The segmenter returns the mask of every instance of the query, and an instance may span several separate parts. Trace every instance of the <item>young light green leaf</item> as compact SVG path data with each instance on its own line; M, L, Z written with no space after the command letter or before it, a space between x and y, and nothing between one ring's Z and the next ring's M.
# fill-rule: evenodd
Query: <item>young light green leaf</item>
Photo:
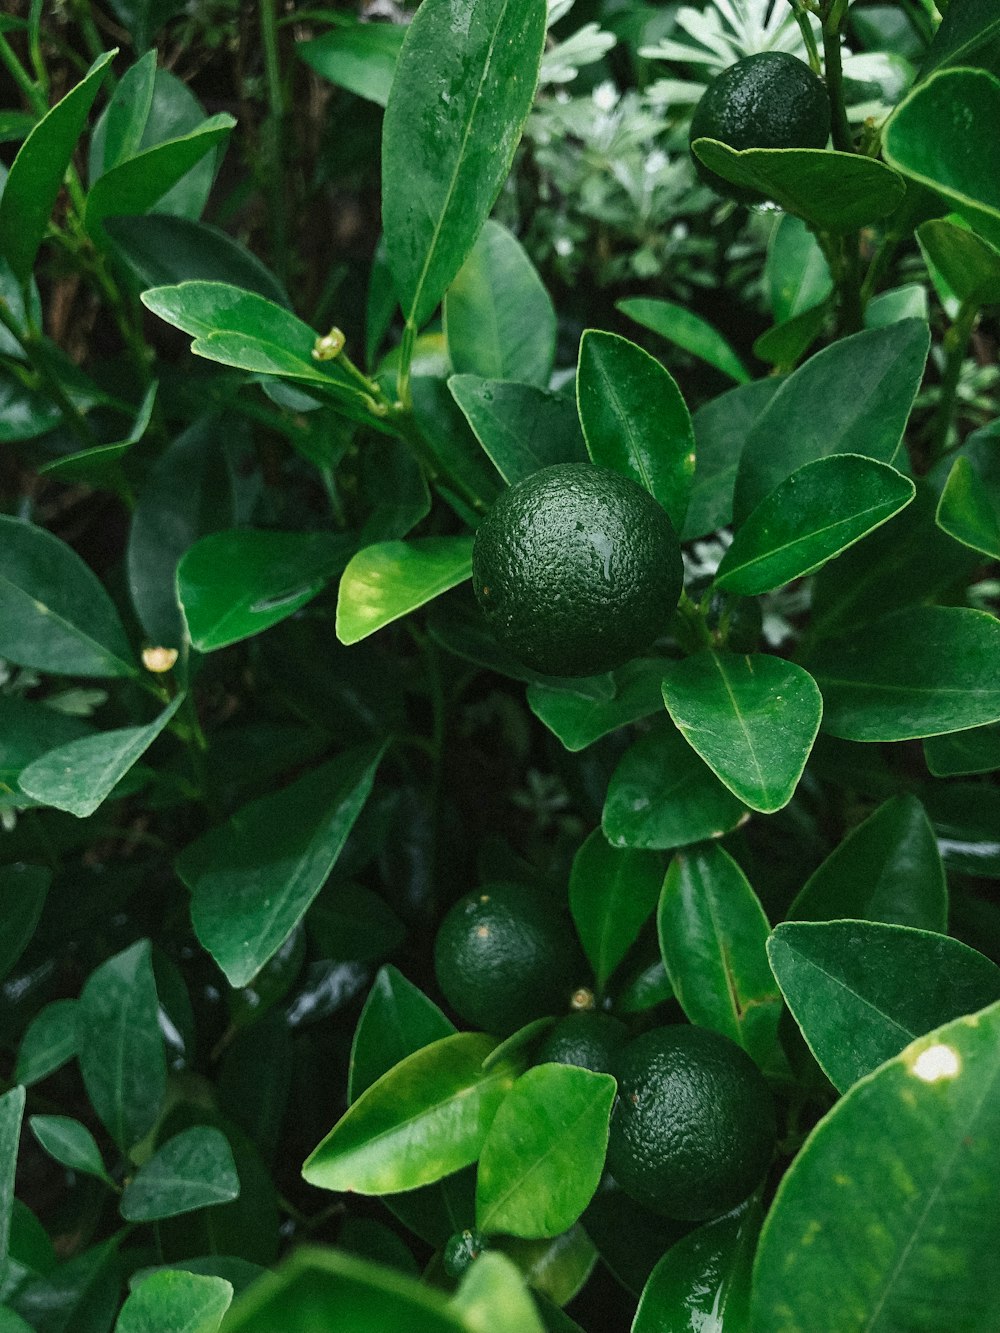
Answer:
M751 376L725 337L707 321L686 307L661 299L634 297L618 301L615 307L631 319L711 365L729 378L740 384L748 382Z
M312 40L296 42L295 54L323 78L383 107L387 104L392 81L406 29L396 23L372 22L329 9L323 17L335 23L331 30Z
M114 1184L108 1173L100 1150L90 1130L78 1121L70 1117L54 1115L36 1115L29 1118L29 1125L34 1136L45 1152L57 1161L71 1170L94 1176L110 1186Z
M569 905L583 948L594 971L597 986L601 991L653 912L662 882L662 859L654 853L621 849L610 846L601 829L595 829L582 845L574 858L569 880Z
M149 51L126 70L111 95L90 141L89 177L91 185L105 172L139 153L153 102L157 67L156 51Z
M590 457L595 464L621 473L646 489L663 506L678 532L682 529L695 468L695 441L690 415L675 381L660 363L638 346L617 335L589 329L581 337L577 378L578 410Z
M871 742L920 738L1000 721L1000 685L995 668L1000 654L1000 624L991 614L966 607L912 606L877 620L863 633L829 640L820 646L810 664L824 698L824 729L844 739Z
M26 1094L24 1086L17 1086L0 1097L0 1274L6 1269L8 1256L15 1183L15 1173Z
M984 483L968 458L961 456L955 459L940 498L936 514L936 523L942 530L959 542L994 559L1000 559L1000 505Z
M6 975L30 942L35 932L52 879L52 872L45 867L17 862L10 865L0 866L0 919L3 923L3 931L0 937L0 981Z
M801 219L787 214L779 220L770 237L764 275L772 314L776 324L781 324L824 303L833 289L833 280L824 254L815 236Z
M73 999L50 1001L32 1020L21 1039L14 1074L16 1082L29 1086L54 1072L76 1055L76 1015L77 1001Z
M935 283L959 303L967 302L980 306L1000 302L1000 251L977 235L967 226L945 218L933 218L917 227L916 236Z
M908 794L890 798L862 823L856 826L811 876L788 910L788 920L822 921L855 918L945 932L947 923L947 887L937 843L925 810L915 796Z
M437 1181L477 1160L496 1111L521 1070L507 1061L484 1071L483 1062L497 1044L495 1039L479 1033L458 1033L421 1048L386 1072L359 1097L305 1161L301 1173L310 1184L330 1190L380 1195L409 1190Z
M839 453L802 465L775 488L744 520L718 567L715 585L727 591L753 596L770 591L819 568L910 504L917 490L912 482L887 464L853 454Z
M565 1064L543 1064L530 1069L518 1079L497 1112L482 1147L477 1176L476 1224L484 1233L499 1232L529 1238L558 1236L575 1223L595 1193L602 1173L611 1111L616 1092L616 1081L609 1075Z
M479 1257L466 1272L451 1302L451 1307L461 1318L467 1333L546 1333L547 1326L542 1320L522 1275L508 1256L491 1249Z
M38 802L70 813L82 819L93 814L168 725L183 702L184 695L179 693L154 720L145 726L118 729L79 738L41 756L24 769L18 779L21 789Z
M144 1278L132 1289L120 1311L113 1333L216 1333L233 1297L233 1284L224 1278L171 1269L162 1269Z
M663 669L663 659L634 659L607 677L581 678L563 685L536 680L528 685L527 698L530 709L560 740L568 751L580 751L614 730L660 711L662 704L661 684ZM612 694L591 687L611 681Z
M705 844L680 851L671 861L663 886L656 916L662 958L675 996L691 1022L717 1031L737 1042L763 1067L773 1058L782 999L768 963L766 948L769 926L763 908L740 867L719 845Z
M445 294L443 316L449 359L457 375L473 374L489 380L511 381L545 387L548 383L555 354L556 318L552 302L527 254L512 233L493 219L487 220L473 248Z
M744 805L771 814L789 802L802 774L822 719L823 703L816 683L805 669L770 654L744 655L707 652L664 665L662 690L667 709L679 732L723 783Z
M293 931L328 877L369 794L384 747L367 747L346 751L278 791L271 792L237 811L226 824L211 830L182 852L176 863L178 873L192 893L191 916L197 936L235 987L247 985Z
M1000 1214L990 1182L1000 1124L1000 1004L957 1020L916 1041L884 1067L857 1084L815 1128L784 1177L763 1228L754 1273L750 1328L756 1333L867 1333L876 1328L906 1328L914 1333L978 1333L991 1324L1000 1305L1000 1274L993 1259L1000 1244Z
M127 1151L147 1134L159 1115L166 1089L166 1064L159 1024L159 1008L148 940L141 940L99 966L88 978L77 1003L76 1045L84 1084L94 1110L121 1150Z
M947 936L903 926L849 920L828 922L786 922L775 928L767 947L770 963L788 1006L822 1068L841 1093L897 1053L915 1038L960 1015L968 1014L1000 999L1000 969L984 955Z
M73 153L110 62L117 53L117 48L97 57L85 75L34 127L20 148L10 169L0 202L0 252L22 283L29 278L64 176L71 163Z
M840 340L816 354L784 382L753 424L740 460L735 493L735 515L741 521L784 480L806 463L835 454L855 454L891 465L896 457L913 402L921 383L930 343L928 327L924 321L906 320L883 329L867 330ZM853 386L850 395L843 392L845 383Z
M135 675L137 670L118 612L96 575L71 548L46 530L7 516L0 516L0 655L16 663L59 675L110 677Z
M749 434L756 421L781 386L782 381L776 377L769 377L728 391L697 408L692 419L696 444L695 473L682 538L686 541L713 533L732 522L733 495L739 461Z
M348 1103L353 1102L379 1078L401 1060L418 1050L455 1032L455 1028L436 1004L392 966L388 964L379 970L358 1021L352 1044L348 1080Z
M906 188L898 173L869 157L825 149L778 149L754 148L738 151L715 139L696 139L691 149L709 169L734 184L767 197L792 214L825 231L850 232L893 212L902 200Z
M377 544L361 550L348 563L340 583L336 619L336 635L343 644L355 643L470 578L472 570L472 537L425 537L408 542L398 541Z
M575 404L567 397L533 385L483 379L473 375L455 375L448 380L449 389L484 450L504 480L511 485L541 468L557 463L586 461L587 453Z
M384 230L395 286L407 323L416 329L426 323L473 246L506 177L534 97L545 34L546 8L542 0L434 0L420 8L404 39L384 119L382 151L382 201Z
M928 738L923 743L924 756L930 772L937 777L945 777L990 772L1000 769L1000 723Z
M820 335L829 320L831 303L827 301L802 312L783 322L768 329L754 341L752 350L756 357L782 371L792 370Z
M197 1125L179 1133L164 1143L127 1183L120 1202L121 1215L126 1221L137 1222L155 1221L208 1207L230 1202L239 1196L240 1184L231 1148L225 1134L211 1126Z
M322 532L287 532L236 530L205 536L184 554L177 568L177 593L193 645L201 652L213 651L258 634L297 611L321 591L326 582L344 569L354 542L350 537Z

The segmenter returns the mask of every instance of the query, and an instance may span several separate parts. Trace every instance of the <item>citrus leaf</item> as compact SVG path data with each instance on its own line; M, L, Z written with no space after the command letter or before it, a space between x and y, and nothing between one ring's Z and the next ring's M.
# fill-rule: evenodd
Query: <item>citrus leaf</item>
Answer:
M118 729L76 739L41 756L23 770L19 778L20 788L38 802L70 813L81 819L93 814L168 725L186 697L179 693L154 720L145 726Z
M957 301L983 305L1000 302L1000 251L966 227L948 219L936 218L927 221L917 228L916 235L922 252L936 283L943 283L947 293Z
M767 330L754 341L752 349L755 357L785 371L793 369L823 330L828 321L831 305L827 302L811 308Z
M29 1126L38 1143L49 1156L71 1170L94 1176L109 1185L113 1183L107 1171L101 1152L90 1130L73 1118L55 1115L29 1117Z
M137 670L118 612L97 576L70 547L44 529L0 515L0 655L15 663L59 675L109 677L132 676Z
M505 180L535 94L545 33L546 7L540 0L435 0L420 7L404 38L385 114L382 150L382 192L384 233L395 286L407 323L417 328L425 324L471 250Z
M704 165L729 182L773 200L786 211L825 231L849 232L893 212L901 202L906 189L902 177L882 163L860 155L825 149L777 149L755 148L738 151L715 139L697 138L691 149Z
M448 379L449 389L484 450L504 480L511 485L544 467L563 462L586 462L587 452L575 404L565 396L533 385L483 379L473 375L456 375Z
M655 854L611 847L601 829L595 829L581 846L573 860L569 884L569 905L582 945L594 972L598 989L603 991L608 979L634 942L655 908L662 881L662 859Z
M863 635L832 639L821 645L810 665L824 698L824 730L845 739L871 742L912 739L955 731L1000 720L1000 684L995 673L1000 647L1000 623L988 613L964 607L916 606L897 611L871 624Z
M924 789L924 800L936 837L946 871L976 878L994 878L1000 875L1000 839L996 836L1000 824L1000 788L987 784L957 783L931 784Z
M506 1255L493 1251L482 1254L467 1270L451 1303L453 1310L460 1315L467 1333L545 1333L545 1326L523 1279L514 1264Z
M1000 969L982 954L947 936L903 926L847 920L830 922L786 922L775 928L767 947L772 969L791 1012L822 1068L841 1093L899 1052L915 1038L960 1015L977 1010L1000 999Z
M677 853L671 862L662 889L656 917L661 953L676 999L692 1023L718 1031L742 1046L760 1065L766 1066L773 1056L782 999L768 963L766 945L770 927L759 901L738 864L720 846L706 844Z
M549 1330L549 1310L543 1305L546 1300L561 1308L578 1294L592 1273L597 1259L597 1252L582 1226L578 1224L553 1239L528 1240L512 1237L498 1238L497 1248L517 1265L518 1270L529 1285L536 1300L542 1305L543 1321Z
M17 862L0 868L0 918L3 922L3 931L0 937L0 981L8 973L33 938L52 879L52 872L44 867Z
M824 304L833 290L833 280L824 254L815 236L801 219L785 214L774 229L769 242L764 275L771 311L777 325Z
M1000 768L1000 722L926 739L923 743L924 756L930 772L937 777L944 777L992 772Z
M204 1208L230 1202L239 1196L240 1184L231 1148L225 1134L212 1126L196 1125L167 1140L126 1185L120 1204L121 1215L127 1221L138 1222L156 1221Z
M351 558L340 581L336 620L337 637L342 643L353 644L470 578L472 571L472 537L426 537L407 542L396 541L377 544L365 548Z
M22 283L29 278L55 202L89 112L117 48L97 57L84 76L33 128L19 150L9 171L0 201L0 252Z
M732 522L734 489L740 457L753 425L781 386L782 381L776 377L769 377L728 391L697 408L692 419L696 444L695 472L682 537L686 541L713 533Z
M380 1077L405 1057L433 1042L454 1034L455 1028L436 1004L392 966L388 964L379 970L358 1021L352 1044L348 1080L348 1103L353 1102Z
M392 23L363 21L333 10L325 12L323 17L336 23L330 31L312 40L296 42L295 54L323 78L383 107L387 105L390 89L406 27Z
M491 219L486 222L471 251L444 296L443 318L449 358L456 373L546 387L549 381L555 353L556 317L552 302L533 265L520 243L503 225Z
M163 1269L144 1278L132 1289L120 1311L114 1333L190 1333L216 1333L233 1297L233 1284L220 1277L168 1269Z
M496 1110L513 1085L520 1069L506 1062L484 1071L483 1062L497 1044L495 1039L479 1033L459 1033L434 1042L402 1060L363 1092L305 1161L301 1172L308 1183L324 1189L379 1195L414 1189L441 1179L477 1160Z
M917 491L912 482L887 464L853 454L839 453L804 464L777 486L744 520L720 563L715 580L717 587L744 595L755 595L773 590L805 574L813 572L892 517L912 501Z
M782 1181L763 1228L755 1266L750 1327L756 1333L866 1333L870 1330L905 1328L911 1333L977 1333L991 1324L1000 1305L1000 1275L993 1260L1000 1242L1000 1213L991 1181L1000 1123L1000 1004L959 1019L914 1042L900 1055L855 1086L815 1128Z
M568 751L580 751L614 730L660 711L662 707L661 683L663 671L662 659L641 659L634 659L614 671L610 676L582 678L562 685L540 681L530 682L527 692L527 701L531 710L560 740ZM610 679L613 692L609 697L596 684Z
M675 381L660 363L638 346L617 335L589 329L583 333L580 344L577 383L578 410L590 457L595 464L617 471L643 487L663 506L678 532L682 528L695 467L694 436L690 415Z
M611 1111L616 1092L616 1081L609 1075L565 1064L542 1064L525 1072L515 1083L496 1113L482 1147L477 1176L476 1225L486 1233L499 1232L529 1238L558 1236L576 1222L595 1193L602 1173Z
M192 894L191 914L196 934L234 986L245 986L276 953L307 910L328 877L369 794L385 747L365 747L346 751L278 791L267 794L236 812L227 823L208 832L181 852L175 867Z
M947 534L967 547L1000 560L1000 507L967 457L957 457L954 462L941 495L936 514L936 524Z
M17 1086L0 1096L0 1273L7 1269L11 1228L11 1216L14 1203L15 1173L26 1094L24 1086Z
M76 1015L77 1001L73 999L51 1001L32 1019L21 1040L14 1073L15 1081L28 1086L39 1081L61 1067L76 1055Z
M890 798L862 823L856 826L810 877L788 911L788 920L826 921L844 918L854 918L944 932L947 924L947 887L937 843L925 810L915 796L907 794Z
M991 0L963 0L963 3L944 7L942 20L927 51L920 73L920 79L925 78L936 69L949 65L968 63L968 58L1000 32L1000 19Z
M707 321L687 308L665 300L639 297L617 301L616 308L631 319L711 365L729 378L740 384L748 382L751 377L726 338Z
M680 661L664 663L663 698L679 732L731 792L744 804L768 814L780 809L790 801L803 771L821 722L823 703L815 682L805 669L769 654L745 656L729 653L702 652Z

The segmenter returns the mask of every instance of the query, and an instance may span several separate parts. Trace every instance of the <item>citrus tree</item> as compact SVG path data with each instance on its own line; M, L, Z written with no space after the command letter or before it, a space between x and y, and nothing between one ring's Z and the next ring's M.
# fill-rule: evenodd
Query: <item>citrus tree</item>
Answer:
M979 1333L999 1325L1000 810L1000 474L995 399L1000 283L1000 16L983 0L885 6L794 0L780 43L732 61L667 120L705 236L769 228L767 259L730 323L634 287L583 328L559 311L503 211L538 166L519 146L539 90L609 57L615 37L590 24L569 36L541 0L422 0L408 24L260 3L249 38L237 5L193 15L140 0L55 12L38 0L0 23L8 101L0 218L0 434L6 449L0 522L0 1035L0 1333L308 1333L848 1332ZM760 8L719 1L666 17L705 37ZM211 116L187 86L211 87L235 49L251 72ZM647 14L616 28L627 77L642 83ZM332 265L336 189L364 261ZM850 71L865 71L891 105L858 118ZM296 92L306 74L330 136L317 148ZM684 61L692 51L663 28L655 54ZM374 206L366 154L380 145L381 194Z

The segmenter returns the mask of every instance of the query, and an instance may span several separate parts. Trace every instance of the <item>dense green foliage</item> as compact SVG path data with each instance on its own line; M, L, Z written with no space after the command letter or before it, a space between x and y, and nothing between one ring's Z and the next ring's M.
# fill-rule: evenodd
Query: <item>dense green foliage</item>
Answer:
M231 0L21 0L0 30L0 1333L691 1333L985 1333L1000 1326L1000 901L1000 417L997 412L1000 287L1000 21L994 0L670 0L425 0L340 9ZM805 137L764 139L725 92L746 69L792 70L808 93ZM513 580L514 619L493 616L497 572ZM784 123L772 89L750 111ZM626 571L602 602L590 584ZM614 528L594 511L617 496Z

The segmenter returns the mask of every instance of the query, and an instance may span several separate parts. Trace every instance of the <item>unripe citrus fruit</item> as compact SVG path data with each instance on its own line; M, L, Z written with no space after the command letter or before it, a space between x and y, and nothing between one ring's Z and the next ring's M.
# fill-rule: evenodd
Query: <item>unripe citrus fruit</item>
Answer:
M830 130L830 104L825 84L803 61L787 52L762 52L742 59L722 72L707 88L696 108L690 125L689 143L704 137L718 140L737 150L753 148L825 148ZM724 180L692 154L699 177L716 191L744 202L760 202L764 196Z
M621 1021L607 1014L590 1012L579 1012L568 1015L557 1022L547 1035L535 1057L537 1063L551 1062L569 1064L600 1073L615 1073L619 1056L627 1039L627 1029Z
M678 538L665 511L647 491L617 472L587 464L557 464L532 474L503 493L477 531L473 553L473 580L476 597L497 640L528 666L540 672L562 676L581 676L610 671L644 650L666 629L681 591L683 573Z
M713 1031L686 1023L652 1029L627 1045L617 1069L619 1095L612 1115L607 1160L608 1167L618 1184L637 1201L674 1219L704 1220L729 1211L749 1195L763 1179L773 1155L776 1133L774 1107L768 1084L751 1058L732 1040Z
M485 885L457 901L442 921L435 944L435 970L442 992L459 1015L473 1027L504 1037L536 1018L564 1012L585 968L569 919L553 900L523 885L503 882Z

